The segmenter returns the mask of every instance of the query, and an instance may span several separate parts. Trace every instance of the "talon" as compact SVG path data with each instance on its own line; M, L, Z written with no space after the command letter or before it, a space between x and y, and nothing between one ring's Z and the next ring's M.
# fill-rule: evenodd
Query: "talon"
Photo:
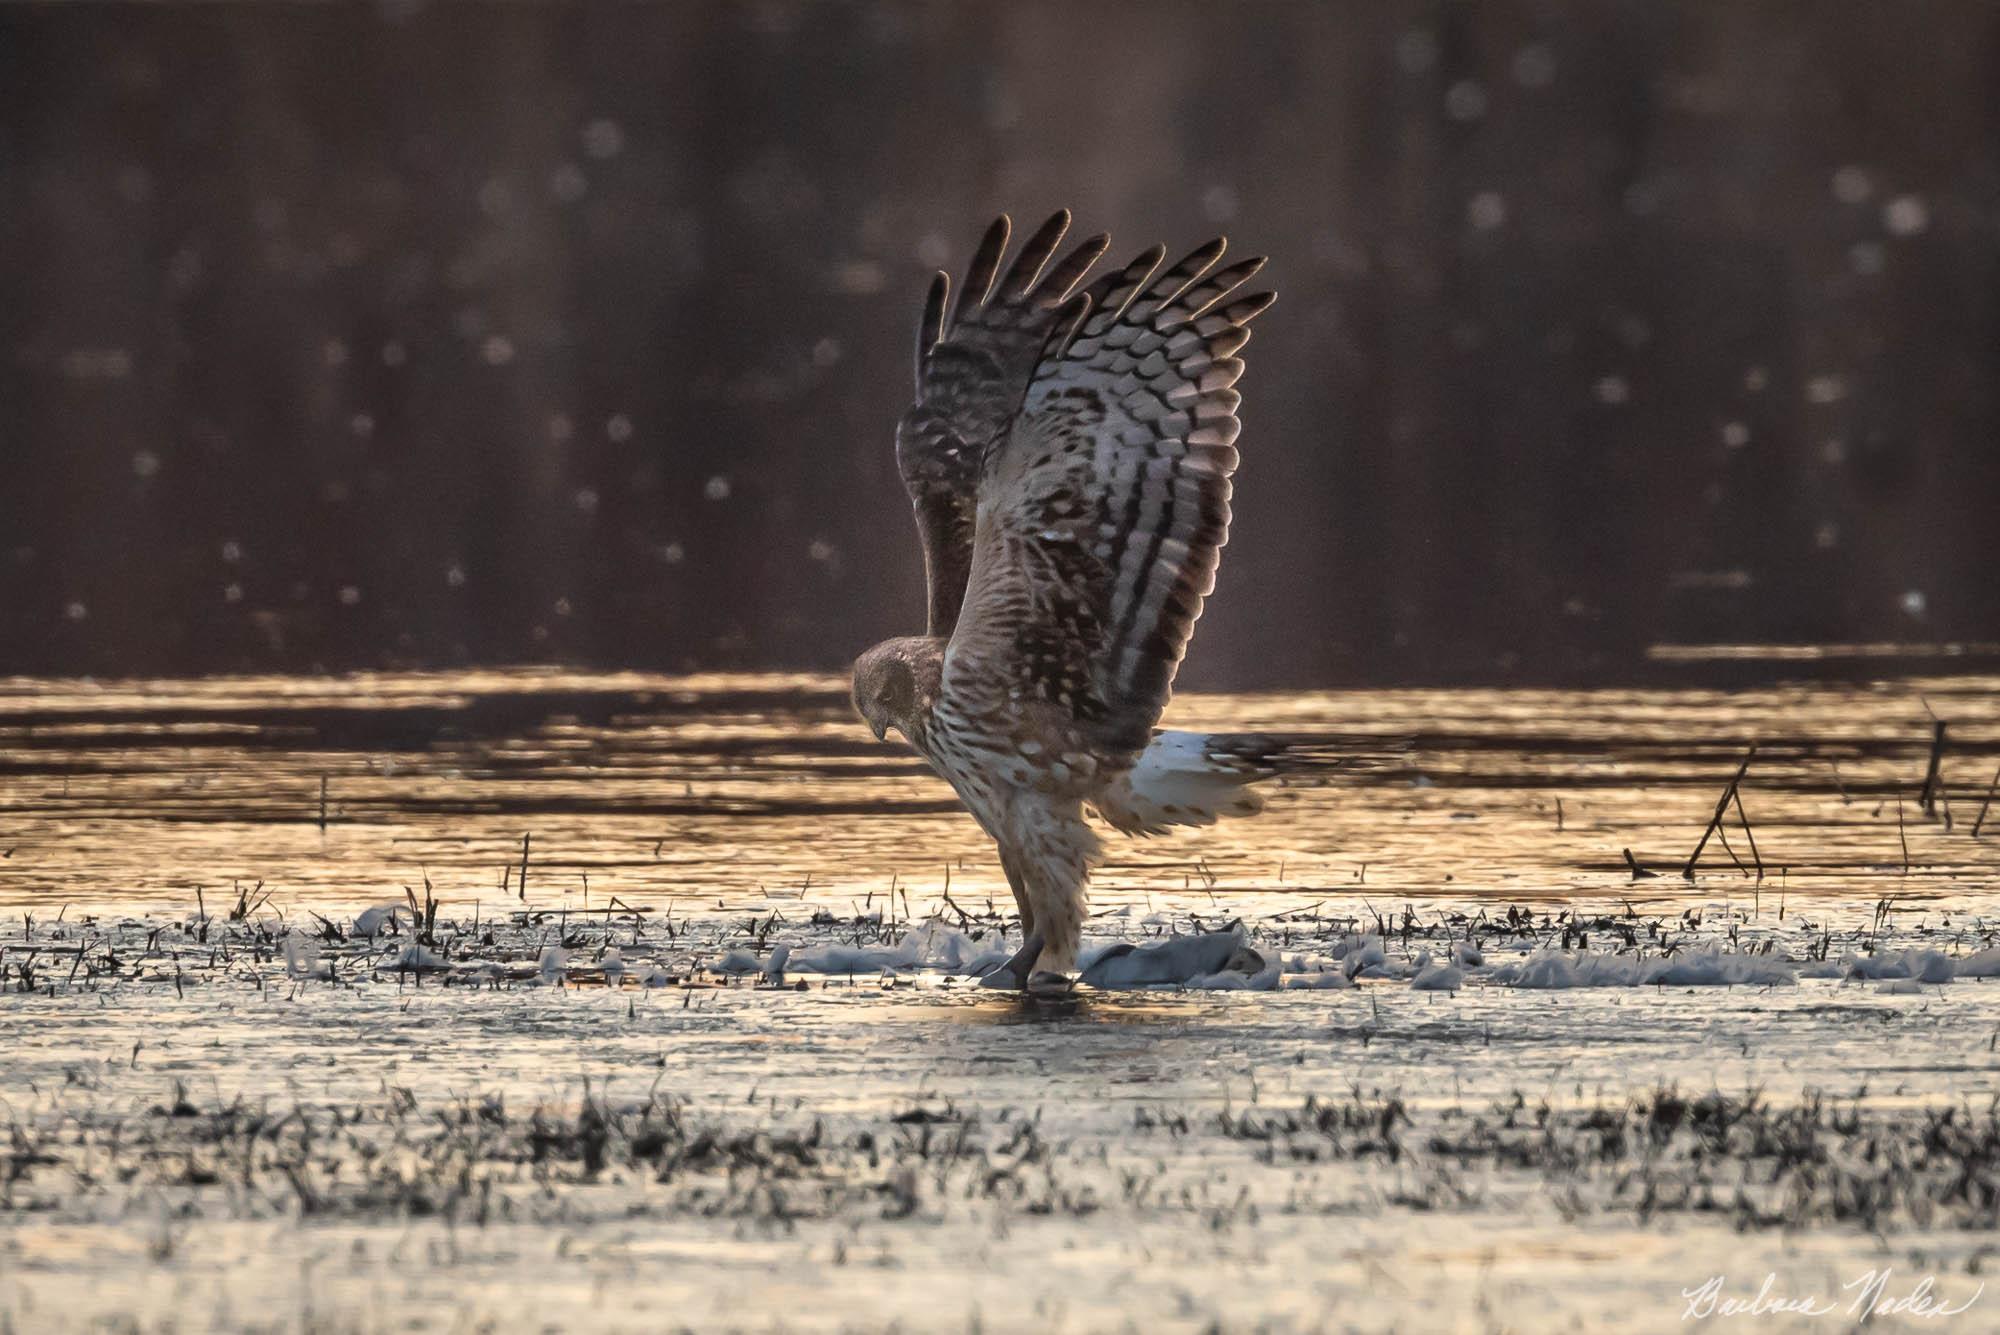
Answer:
M1028 936L1023 946L1000 970L1011 974L1020 990L1029 990L1036 975L1034 966L1043 951L1044 937L1039 931Z
M1067 974L1045 970L1036 970L1028 978L1023 990L1031 996L1050 999L1069 995L1075 989L1075 981Z

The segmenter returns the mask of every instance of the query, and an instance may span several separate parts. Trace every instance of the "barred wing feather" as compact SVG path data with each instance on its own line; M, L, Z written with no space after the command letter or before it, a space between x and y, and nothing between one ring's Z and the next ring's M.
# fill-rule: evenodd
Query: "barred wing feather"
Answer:
M1224 245L1218 238L1156 276L1162 253L1155 249L1093 283L1080 298L1060 309L1009 430L986 448L977 497L974 546L964 611L946 654L945 690L1001 708L1033 698L1065 710L1087 742L1103 759L1126 763L1146 747L1214 578L1230 521L1231 476L1237 464L1239 353L1248 339L1247 323L1272 302L1272 294L1234 295L1264 262L1259 258L1217 269Z
M956 624L965 593L974 540L976 501L983 462L1006 433L1051 336L1061 328L1066 298L1108 245L1108 236L1090 238L1050 267L1071 220L1066 210L1053 216L1027 240L1004 275L1000 271L1011 226L1004 215L988 229L949 310L950 280L942 271L935 276L925 306L917 344L917 400L897 426L897 462L915 511L926 558L929 635L949 636Z

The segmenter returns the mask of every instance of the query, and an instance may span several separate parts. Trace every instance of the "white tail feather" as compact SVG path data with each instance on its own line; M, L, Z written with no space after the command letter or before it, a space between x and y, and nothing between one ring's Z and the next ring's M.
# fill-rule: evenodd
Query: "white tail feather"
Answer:
M1263 798L1248 786L1274 773L1270 769L1215 750L1211 735L1177 731L1159 731L1131 769L1101 790L1093 804L1107 822L1127 834L1156 835L1176 826L1206 826L1225 816L1252 815L1263 807Z
M1307 783L1326 783L1336 772L1367 771L1398 762L1408 748L1408 739L1389 735L1306 733L1202 733L1158 731L1130 770L1109 780L1090 803L1114 827L1128 834L1162 834L1175 825L1203 826L1226 816L1250 815L1262 809L1264 797L1250 785L1290 774Z

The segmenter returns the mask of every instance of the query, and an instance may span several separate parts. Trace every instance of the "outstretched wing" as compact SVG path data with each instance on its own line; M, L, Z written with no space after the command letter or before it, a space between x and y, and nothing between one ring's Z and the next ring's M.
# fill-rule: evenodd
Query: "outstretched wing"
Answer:
M1233 295L1264 263L1260 258L1217 269L1225 243L1218 238L1155 277L1163 253L1156 248L1087 289L1088 309L1070 312L1042 352L1021 410L1005 437L988 452L978 494L975 545L965 611L946 653L944 689L975 706L1005 711L1027 700L1043 700L1066 712L1085 741L1105 761L1127 762L1147 746L1206 596L1211 592L1230 520L1231 475L1237 464L1239 353L1250 335L1245 325L1272 302L1273 294Z
M896 458L915 511L926 557L929 635L949 636L957 623L966 589L974 538L976 501L982 463L1006 435L1071 290L1106 249L1108 236L1088 239L1051 268L1049 262L1067 231L1071 216L1063 210L1050 218L1024 245L1003 278L999 273L1010 230L1004 214L987 230L947 316L948 275L938 272L929 292L917 344L917 400L898 425Z

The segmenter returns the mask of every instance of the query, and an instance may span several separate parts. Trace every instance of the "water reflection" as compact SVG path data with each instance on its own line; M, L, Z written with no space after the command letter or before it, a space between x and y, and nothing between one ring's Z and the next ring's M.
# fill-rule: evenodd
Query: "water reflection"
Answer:
M989 845L915 756L876 744L850 716L844 683L826 677L773 675L671 677L492 672L105 683L17 680L0 683L0 904L165 909L263 881L277 906L331 908L379 901L428 876L446 902L519 905L522 837L532 836L527 905L579 911L620 901L700 912L920 914L949 893L965 906L1010 902ZM2000 678L1945 677L1863 686L1800 684L1752 690L1401 690L1182 697L1172 708L1175 726L1416 737L1406 763L1278 790L1265 816L1158 841L1113 840L1093 896L1097 914L1138 918L1172 906L1216 918L1364 910L1391 921L1406 901L1500 901L1585 895L1654 908L1730 895L1790 905L1930 896L1977 907L1996 868L2000 816L1973 835L2000 761ZM1676 875L1748 738L1761 744L1742 794L1768 875L1751 876L1747 841L1711 844L1697 887ZM1917 803L1932 733L1929 710L1949 723L1940 798L1928 815Z
M981 989L977 996L952 998L952 1004L938 1006L935 1018L954 1025L971 1028L1025 1025L1072 1024L1092 1027L1185 1025L1203 1011L1216 1009L1215 997L1184 993L1122 993L1073 990L1057 995L1032 995L997 989Z

